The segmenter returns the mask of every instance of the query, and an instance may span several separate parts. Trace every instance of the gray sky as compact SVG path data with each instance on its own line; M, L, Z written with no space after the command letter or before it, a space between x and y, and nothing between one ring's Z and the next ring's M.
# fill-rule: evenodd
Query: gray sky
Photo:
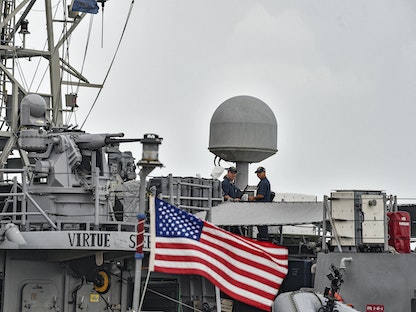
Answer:
M250 95L261 99L271 107L278 121L278 153L261 163L267 170L274 191L313 194L321 198L335 189L369 189L384 190L401 198L416 198L416 30L416 3L412 0L302 1L296 0L209 0L136 0L128 26L113 68L97 103L84 127L88 132L124 132L127 137L142 137L144 133L155 133L163 137L159 158L166 167L153 171L153 175L195 176L210 177L214 156L208 151L210 119L216 108L228 98L238 95ZM94 16L93 37L84 71L92 82L101 82L118 41L130 4L128 0L111 0L106 3L104 18L104 47L100 48L102 13ZM94 98L89 91L82 89L78 93L77 121L81 125ZM138 161L141 157L141 144L129 144L125 148L133 151ZM258 184L254 171L259 164L251 164L250 169L250 184ZM85 41L79 38L71 44L79 44L81 52Z

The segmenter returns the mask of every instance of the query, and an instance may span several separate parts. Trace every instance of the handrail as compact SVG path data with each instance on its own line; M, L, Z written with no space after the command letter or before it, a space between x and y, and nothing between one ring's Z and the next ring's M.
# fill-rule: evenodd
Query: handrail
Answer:
M175 204L179 208L184 208L189 210L211 211L214 201L223 201L223 198L213 198L212 195L213 185L209 185L198 183L199 181L192 182L180 181L173 181L172 174L168 174L168 188L167 193L159 195L164 198L168 199L171 204ZM207 196L186 196L182 195L182 186L188 186L192 188L208 189ZM206 207L203 207L191 205L181 204L181 200L200 201L207 202ZM176 186L176 190L174 192L174 185Z
M51 225L53 229L57 230L57 225L51 220L45 211L41 208L27 191L27 186L25 178L27 171L26 167L22 169L0 169L0 173L19 173L22 177L22 191L20 192L17 191L17 179L15 176L12 180L13 184L11 188L11 192L7 193L0 193L0 196L11 197L13 202L12 212L1 212L0 216L11 216L14 223L19 223L15 216L21 216L20 224L24 229L26 226L26 217L28 214L32 215L36 213L28 213L26 205L27 205L26 200L27 198L39 212L35 214L39 214L43 216L47 222ZM22 196L21 207L21 212L17 211L18 200L18 196Z
M57 229L57 227L56 225L48 216L36 202L25 190L25 195L31 202L34 206L42 215L55 230Z

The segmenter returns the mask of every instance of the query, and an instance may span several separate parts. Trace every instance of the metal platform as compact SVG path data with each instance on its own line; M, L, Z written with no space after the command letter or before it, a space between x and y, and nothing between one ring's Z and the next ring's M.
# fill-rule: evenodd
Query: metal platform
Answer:
M278 202L266 203L244 202L225 202L221 205L212 207L211 211L210 222L218 226L248 225L296 225L316 223L322 223L323 217L323 202ZM203 219L207 219L207 212L199 212L196 215Z

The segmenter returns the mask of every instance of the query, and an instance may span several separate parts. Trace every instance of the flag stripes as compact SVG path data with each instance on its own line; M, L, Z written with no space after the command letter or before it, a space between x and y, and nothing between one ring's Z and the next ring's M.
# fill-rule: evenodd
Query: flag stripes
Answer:
M176 274L197 274L205 277L230 297L263 310L269 311L287 272L288 256L287 249L268 242L260 242L233 234L200 219L195 220L195 216L188 214L165 202L155 199L156 208L151 206L151 254L149 264L149 270L160 272ZM185 231L189 231L190 235Z

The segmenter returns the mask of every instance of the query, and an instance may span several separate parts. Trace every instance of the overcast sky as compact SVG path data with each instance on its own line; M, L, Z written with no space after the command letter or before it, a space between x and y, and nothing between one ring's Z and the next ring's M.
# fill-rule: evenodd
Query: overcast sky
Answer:
M317 195L319 199L336 189L361 189L384 190L401 198L416 198L416 2L412 0L313 1L286 0L240 0L136 0L119 52L99 99L83 129L89 132L124 132L127 137L142 137L144 133L155 133L163 137L159 157L165 168L153 170L152 175L200 176L210 178L214 155L208 151L210 120L217 107L226 100L236 95L250 95L260 99L270 106L278 122L278 153L259 164L250 165L250 185L258 182L254 170L259 165L265 166L274 191ZM84 72L95 83L102 82L123 27L131 2L127 0L108 0L103 14L94 15L93 39L89 46ZM90 108L93 97L89 91L80 88L76 121L81 124ZM78 32L71 38L72 46L78 43L82 52L85 35ZM131 149L138 161L141 157L141 144L128 144L125 149Z

